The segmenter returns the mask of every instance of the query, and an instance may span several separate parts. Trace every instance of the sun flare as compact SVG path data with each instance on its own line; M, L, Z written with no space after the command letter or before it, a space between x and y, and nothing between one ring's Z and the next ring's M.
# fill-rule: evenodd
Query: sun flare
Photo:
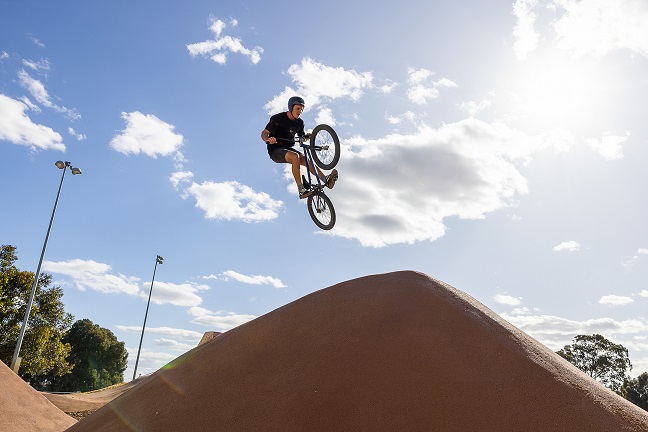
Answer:
M554 53L553 55L537 56L522 63L509 75L507 84L510 92L510 109L515 120L535 129L572 128L595 122L598 116L598 108L601 103L602 72L589 61L561 56Z

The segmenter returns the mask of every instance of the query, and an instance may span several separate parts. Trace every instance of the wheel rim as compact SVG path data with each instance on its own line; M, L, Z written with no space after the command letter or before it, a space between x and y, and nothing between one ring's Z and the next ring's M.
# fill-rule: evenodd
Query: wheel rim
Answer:
M322 163L326 165L330 164L333 160L335 155L334 142L332 135L328 131L322 130L317 134L315 145L318 146L328 146L327 150L322 149L316 151L318 158Z
M336 218L332 204L326 195L322 193L317 193L317 194L310 196L308 200L308 210L312 220L318 227L324 230L330 230L334 226Z

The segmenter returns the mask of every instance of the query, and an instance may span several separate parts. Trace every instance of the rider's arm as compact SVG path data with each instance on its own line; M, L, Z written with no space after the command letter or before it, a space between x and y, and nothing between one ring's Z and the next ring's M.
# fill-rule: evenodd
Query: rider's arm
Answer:
M264 129L261 134L261 137L264 142L271 144L275 144L277 143L276 138L272 137L270 137L270 132L266 129Z

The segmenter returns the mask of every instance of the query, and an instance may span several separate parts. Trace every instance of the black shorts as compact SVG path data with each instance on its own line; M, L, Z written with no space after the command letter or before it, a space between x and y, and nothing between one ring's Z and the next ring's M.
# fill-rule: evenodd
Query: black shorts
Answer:
M297 150L288 148L278 148L274 150L269 154L269 155L271 159L272 160L277 163L288 163L285 158L287 152L293 152L299 154L300 154Z

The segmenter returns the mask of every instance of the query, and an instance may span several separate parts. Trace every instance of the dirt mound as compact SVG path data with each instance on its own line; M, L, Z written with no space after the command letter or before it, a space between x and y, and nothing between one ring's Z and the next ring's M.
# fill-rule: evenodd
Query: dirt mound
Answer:
M27 384L6 365L0 361L0 431L23 432L61 432L77 422L73 418L67 415L51 403L42 395Z
M189 430L264 431L526 431L648 431L648 414L600 385L469 296L445 284L418 273L399 272L356 279L314 293L223 334L172 362L142 383L68 430L102 432L142 430L169 431Z
M209 331L204 333L198 345L199 346L211 341L223 333L213 331Z

